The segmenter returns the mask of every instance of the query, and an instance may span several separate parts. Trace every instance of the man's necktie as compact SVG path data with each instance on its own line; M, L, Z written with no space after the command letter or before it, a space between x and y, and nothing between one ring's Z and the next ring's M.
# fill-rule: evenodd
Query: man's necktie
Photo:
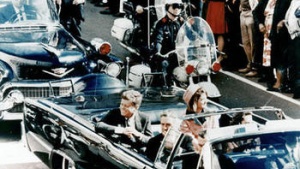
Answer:
M127 118L125 118L125 127L130 127L129 123L129 119Z

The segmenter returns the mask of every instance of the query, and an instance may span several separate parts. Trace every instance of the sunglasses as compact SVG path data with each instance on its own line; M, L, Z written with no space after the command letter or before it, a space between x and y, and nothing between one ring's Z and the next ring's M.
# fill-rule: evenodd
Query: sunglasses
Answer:
M173 9L179 8L177 9L183 9L184 5L183 7L183 4L179 3L174 3L172 4L171 5Z

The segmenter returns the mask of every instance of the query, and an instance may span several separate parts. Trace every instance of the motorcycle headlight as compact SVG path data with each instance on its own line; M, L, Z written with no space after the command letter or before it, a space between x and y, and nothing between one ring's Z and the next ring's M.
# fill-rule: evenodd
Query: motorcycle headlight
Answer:
M173 70L173 74L176 79L181 82L187 82L188 80L188 73L187 75L186 71L184 67L177 67Z
M121 70L121 66L118 64L114 62L110 63L108 63L106 67L105 73L113 77L116 77L120 74Z
M91 40L91 43L94 47L95 45L96 50L98 51L100 55L108 55L111 51L111 44L108 42L107 42L100 38L95 38Z
M210 69L210 65L206 59L202 58L203 59L200 59L196 67L197 72L199 75L203 75L208 74Z

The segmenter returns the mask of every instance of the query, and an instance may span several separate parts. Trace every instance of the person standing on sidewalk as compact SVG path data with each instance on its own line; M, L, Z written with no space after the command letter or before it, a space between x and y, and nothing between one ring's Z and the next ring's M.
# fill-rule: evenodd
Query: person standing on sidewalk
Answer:
M284 27L284 18L287 11L290 5L291 0L260 0L257 6L253 11L253 15L255 22L259 28L260 32L264 35L264 39L263 60L262 64L266 78L267 86L267 91L274 91L279 92L282 90L282 86L287 64L287 58L286 53L287 49L287 45L289 41L289 36L286 27ZM276 79L273 72L274 68L276 71Z
M220 52L217 58L217 61L220 62L225 58L226 58L227 55L223 54L224 53L225 41L225 34L228 33L228 27L225 15L225 4L226 0L208 0L204 2L207 3L208 3L206 15L206 17L205 19L211 28L213 33L215 37L217 42L218 50Z
M241 0L240 3L240 20L241 32L242 42L245 53L247 57L247 64L246 68L240 69L239 70L240 73L248 73L244 76L248 77L252 77L257 75L257 72L252 66L255 45L254 40L254 21L252 13L253 10L259 2L256 0Z
M289 44L289 64L290 62L295 71L293 73L294 77L293 82L294 89L293 90L293 98L298 99L300 98L300 47L299 49L300 43L300 1L298 0L292 0L291 4L286 14L285 19L285 25L287 28L291 38L291 42Z
M57 5L59 15L61 24L65 27L66 30L70 32L73 36L80 37L81 35L81 23L85 20L84 17L84 8L85 0L55 0Z

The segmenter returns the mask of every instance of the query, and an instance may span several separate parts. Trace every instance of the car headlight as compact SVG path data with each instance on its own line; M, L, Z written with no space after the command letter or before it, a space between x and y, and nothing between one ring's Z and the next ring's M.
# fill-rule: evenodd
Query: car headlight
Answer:
M105 73L113 77L117 77L120 73L121 71L121 67L118 63L112 62L110 64L109 62L106 66Z
M23 102L24 102L24 95L18 90L14 90L10 91L6 97L0 102L0 111L5 111L9 110L15 106L13 105L19 104Z
M22 92L18 90L15 90L11 91L8 95L8 96L11 100L12 101L16 104L20 104L21 103L24 101L24 96Z
M94 47L95 45L96 50L98 51L100 55L108 55L111 51L111 44L108 42L107 42L100 38L95 38L91 40L91 43Z

